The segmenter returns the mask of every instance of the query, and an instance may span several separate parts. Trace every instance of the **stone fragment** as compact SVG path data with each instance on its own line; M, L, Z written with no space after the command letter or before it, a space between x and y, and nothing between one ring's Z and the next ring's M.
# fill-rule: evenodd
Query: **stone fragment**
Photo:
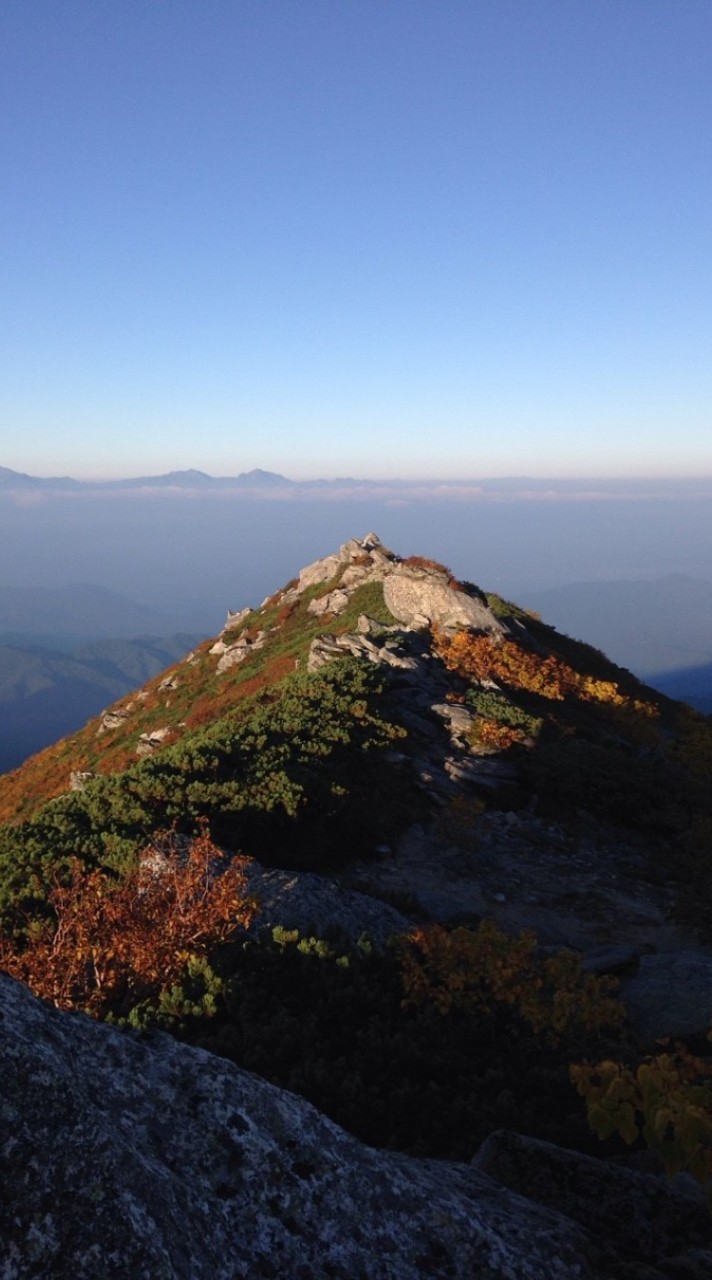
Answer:
M226 649L220 658L216 670L217 674L221 674L244 661L249 651L246 647L241 647L236 645Z
M308 606L307 612L316 616L321 616L328 613L336 615L342 612L348 604L349 600L349 596L347 592L341 589L337 589L323 596L312 600Z
M467 743L476 721L474 715L464 707L455 703L439 702L432 705L432 712L445 721L452 737Z
M145 756L151 754L161 747L171 731L169 727L161 727L140 735L136 750L136 756Z
M70 791L83 791L88 783L96 774L90 771L75 770L70 772Z
M122 726L128 718L131 709L127 707L107 711L103 715L97 733L99 735L116 729Z
M228 609L226 621L223 628L223 632L233 630L241 625L242 623L251 612L251 608L247 607L239 611L232 611Z

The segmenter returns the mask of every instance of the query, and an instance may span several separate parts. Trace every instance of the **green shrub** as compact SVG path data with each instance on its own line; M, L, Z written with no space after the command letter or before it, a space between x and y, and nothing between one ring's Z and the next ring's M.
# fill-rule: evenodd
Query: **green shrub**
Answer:
M505 695L492 690L479 690L471 688L466 692L465 702L482 718L522 730L528 737L536 738L543 724L543 720L526 712Z

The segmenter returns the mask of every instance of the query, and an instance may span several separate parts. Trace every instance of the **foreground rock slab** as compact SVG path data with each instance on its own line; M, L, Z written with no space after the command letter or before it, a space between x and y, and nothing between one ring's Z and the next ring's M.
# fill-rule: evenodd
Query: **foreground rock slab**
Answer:
M213 1056L181 1045L164 1035L141 1039L46 1006L0 974L0 1049L4 1077L0 1113L0 1251L3 1280L43 1276L56 1280L130 1276L134 1280L226 1280L261 1277L409 1280L416 1277L487 1278L491 1280L599 1280L594 1247L579 1226L554 1210L533 1203L468 1166L413 1159L364 1147L299 1099Z
M607 1162L514 1133L498 1131L485 1140L473 1160L473 1166L516 1192L555 1208L584 1225L588 1232L595 1232L603 1251L608 1254L612 1265L627 1255L626 1276L639 1274L647 1280L656 1280L661 1265L663 1276L704 1277L712 1276L712 1237L709 1213L700 1187L686 1180L683 1189L661 1182L660 1177Z

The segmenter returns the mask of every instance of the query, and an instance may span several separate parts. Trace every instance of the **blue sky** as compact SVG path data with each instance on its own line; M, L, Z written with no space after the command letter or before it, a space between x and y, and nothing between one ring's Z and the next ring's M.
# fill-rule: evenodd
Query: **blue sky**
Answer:
M0 288L0 464L39 475L124 476L195 467L220 476L262 466L293 476L712 475L712 76L712 6L708 0L132 0L4 0L0 13L1 275Z

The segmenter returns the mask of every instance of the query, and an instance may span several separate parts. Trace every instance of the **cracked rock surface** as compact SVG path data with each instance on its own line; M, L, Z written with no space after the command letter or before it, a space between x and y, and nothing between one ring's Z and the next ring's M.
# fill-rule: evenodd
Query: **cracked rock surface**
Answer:
M2 1279L92 1280L130 1277L134 1280L245 1280L266 1277L402 1280L443 1276L458 1280L599 1280L595 1245L574 1221L509 1190L485 1174L466 1166L375 1151L351 1138L304 1101L220 1059L159 1034L140 1039L77 1015L59 1014L1 975L3 1092L0 1114L0 1156L4 1192L0 1205Z

